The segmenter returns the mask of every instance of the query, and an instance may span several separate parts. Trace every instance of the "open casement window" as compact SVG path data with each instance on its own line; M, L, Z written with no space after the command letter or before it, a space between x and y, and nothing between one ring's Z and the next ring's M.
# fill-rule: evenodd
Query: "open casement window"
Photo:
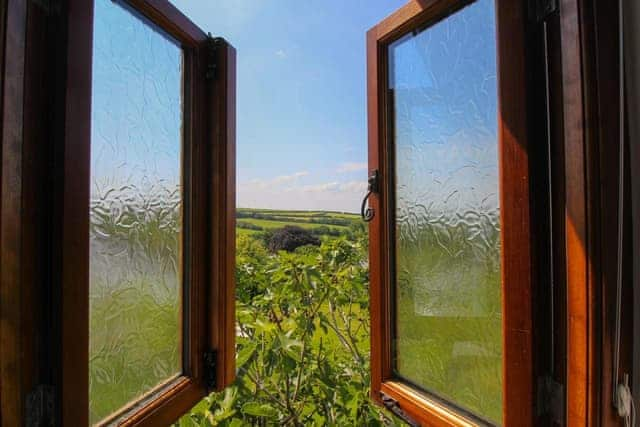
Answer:
M372 398L414 424L439 426L484 424L522 426L534 425L531 288L532 281L530 221L529 148L526 134L525 2L506 0L413 0L368 32L369 171L372 194L370 205L373 215L370 224Z
M225 40L208 36L165 0L71 0L65 9L67 25L64 108L63 154L60 160L59 251L61 293L58 307L61 333L60 425L169 425L209 393L229 385L235 374L234 360L235 136L235 51Z

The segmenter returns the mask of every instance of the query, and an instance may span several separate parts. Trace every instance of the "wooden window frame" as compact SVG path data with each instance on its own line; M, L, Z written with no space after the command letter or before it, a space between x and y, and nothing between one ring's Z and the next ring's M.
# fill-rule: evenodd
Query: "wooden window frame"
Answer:
M2 143L0 173L1 179L0 194L2 198L0 210L0 312L2 320L0 324L0 425L20 425L24 408L22 397L32 386L35 362L33 353L23 349L34 350L35 335L30 328L34 326L33 316L22 316L26 308L33 302L31 289L23 289L19 286L25 275L25 250L31 237L27 230L29 212L22 212L26 184L22 178L24 155L29 152L24 147L30 143L25 140L25 107L26 73L26 48L27 6L24 2L4 1L0 7L0 13L2 21L0 36L2 45L2 87L0 91L2 103L0 110L2 114L1 135ZM38 270L34 264L32 271Z
M220 390L232 382L235 375L235 320L234 313L235 225L235 49L222 39L212 39L166 0L129 0L118 2L139 14L179 42L183 51L183 88L185 109L183 115L183 180L189 190L184 196L188 231L184 239L185 250L189 257L183 300L183 373L121 409L100 423L133 426L167 425L175 421L211 391ZM62 179L57 191L61 195L58 219L60 242L54 262L59 266L59 305L55 308L60 327L60 370L58 379L60 425L88 425L89 259L89 186L92 68L93 1L70 0L61 15L66 27L66 36L61 38L60 47L66 60L62 68L66 83L60 107L64 112L59 170ZM216 376L206 372L204 353L211 350L216 352Z
M43 85L51 52L43 48L42 40L47 40L48 28L43 23L48 19L42 9L31 2L8 0L0 4L0 38L2 57L1 135L2 145L0 168L1 174L0 192L2 199L0 210L0 335L0 425L21 425L30 421L26 396L32 393L43 376L44 364L49 361L46 342L48 334L44 325L49 326L46 310L41 310L47 281L47 263L40 255L49 242L45 236L44 221L51 212L42 183L47 180L47 146L42 144L49 136L50 127L42 118L49 92Z
M620 107L619 92L619 17L618 3L599 0L564 0L560 5L561 60L563 109L557 113L562 116L564 137L566 187L566 223L568 320L567 340L567 426L623 426L624 422L612 403L614 386L613 367L617 262L617 233L618 220ZM632 371L633 321L633 297L631 265L635 262L631 253L630 227L632 220L630 206L630 159L627 152L625 167L625 220L623 259L623 278L620 374Z
M525 55L526 33L526 5L524 1L496 0L497 47L499 104L498 108L502 265L503 361L503 425L535 426L532 309L533 247L530 214L530 166L527 121L527 79ZM394 376L392 362L392 301L390 272L392 244L389 228L393 226L387 177L390 165L386 119L388 109L387 90L387 46L412 30L447 15L450 11L472 2L456 0L411 0L403 7L367 32L369 171L379 170L381 179L380 193L371 199L371 207L376 211L370 226L371 360L372 398L382 404L381 392L397 401L400 409L422 424L433 426L461 426L476 425L482 421L464 413L440 399L417 390L409 384Z
M89 159L88 147L90 118L92 0L42 1L6 0L0 3L2 146L0 169L0 315L0 425L29 425L28 398L41 385L52 385L56 395L54 409L57 425L87 425L87 384L77 367L87 365L86 345L76 332L87 323L86 290L75 291L69 280L86 280L86 276L68 268L85 256L84 232L73 233L72 209L88 200L88 191L70 181L81 159ZM623 425L611 408L609 372L612 318L605 300L611 297L614 247L602 236L614 234L611 207L615 205L616 147L616 101L610 90L617 74L610 57L616 50L611 21L617 11L601 0L557 0L559 14L548 24L554 92L559 99L551 107L560 135L554 135L559 187L557 213L568 226L556 228L558 245L563 247L558 274L566 279L567 311L560 335L566 332L566 425ZM207 205L217 217L207 240L224 239L226 248L233 247L232 230L233 146L223 142L221 133L216 133L210 158L217 163L211 176L212 194ZM218 283L208 297L212 302L232 299L232 292L219 284L232 284L233 270L228 259L233 251L217 251L211 257L209 282ZM374 397L389 377L384 375L382 360L383 318L378 310L372 317L372 372ZM424 406L433 403L434 416L425 421L433 425L452 425L450 410L417 394L414 401L402 401L403 408L425 415ZM413 0L402 12L396 13L386 25L387 33L394 24L410 25L411 17L451 2L428 0ZM225 102L229 113L233 114L233 54L226 54L227 92L214 100L219 106L212 116L221 116ZM206 334L213 343L234 339L230 327L222 329L226 338L214 337L220 317L228 320L233 314L225 304L221 310L211 310ZM516 52L513 69L521 74L511 79L517 97L524 79L521 38L513 38L511 48L502 42L500 52ZM369 75L370 145L377 140L377 117L376 80ZM136 1L160 21L176 12L163 0ZM524 6L514 1L498 0L501 14L510 14L511 25L521 25ZM233 375L232 352L219 352L218 375L226 383ZM171 413L167 399L139 423L149 425L163 422L158 413ZM384 232L379 223L384 194L371 200L378 213L372 225L372 238ZM385 258L384 248L372 246L372 279L380 278L383 271L373 261ZM390 302L378 296L383 289L372 280L372 310ZM377 34L369 34L369 70L375 70L377 50L371 39L379 40ZM226 128L227 140L232 141L233 116L219 118L217 128ZM506 425L531 425L518 417L517 406L505 421ZM189 35L191 24L185 18L171 30ZM530 417L531 396L521 399L522 417ZM372 170L385 160L374 148ZM513 116L514 129L524 136L521 120ZM76 217L82 227L86 217L82 214ZM405 395L413 398L414 391L407 388ZM51 200L62 201L52 210ZM521 388L531 390L531 384L523 383ZM505 40L508 27L499 38ZM185 396L177 389L173 395Z

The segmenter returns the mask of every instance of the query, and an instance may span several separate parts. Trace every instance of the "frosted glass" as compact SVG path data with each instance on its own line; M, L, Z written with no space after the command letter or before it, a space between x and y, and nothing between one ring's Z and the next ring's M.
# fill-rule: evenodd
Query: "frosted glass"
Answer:
M394 146L395 190L395 282L396 324L394 347L396 373L411 383L485 419L499 423L501 418L502 384L500 237L498 174L496 51L495 11L493 0L479 0L421 31L410 34L389 46L389 85L393 108L391 116Z
M90 352L89 375L90 419L94 424L181 372L182 208L181 167L182 147L182 50L177 44L132 12L109 0L96 0L95 7L91 140L90 263Z

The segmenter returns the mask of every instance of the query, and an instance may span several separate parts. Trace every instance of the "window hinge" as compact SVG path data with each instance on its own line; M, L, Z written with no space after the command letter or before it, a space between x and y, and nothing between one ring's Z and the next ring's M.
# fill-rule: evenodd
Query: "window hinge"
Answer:
M215 389L217 385L217 350L209 350L204 352L204 380L205 386L209 392Z
M28 427L55 427L54 403L55 399L54 388L49 385L40 384L33 389L27 396L25 404L25 425Z
M537 23L543 22L548 16L552 14L558 10L558 0L530 0L530 15L532 19Z
M382 392L380 392L381 399L384 406L395 415L401 419L411 427L420 427L420 423L412 419L400 406L399 402Z
M563 385L557 382L549 376L539 378L538 383L538 406L538 410L537 411L539 416L546 415L550 416L553 422L562 425L564 420L564 410L565 406L564 391Z
M224 39L220 37L213 37L209 32L207 40L207 63L206 72L205 76L206 80L216 80L218 73L218 49L223 43Z

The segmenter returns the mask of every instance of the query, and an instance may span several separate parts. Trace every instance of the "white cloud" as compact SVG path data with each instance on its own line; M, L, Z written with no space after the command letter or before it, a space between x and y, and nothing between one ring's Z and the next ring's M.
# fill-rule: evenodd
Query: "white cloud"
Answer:
M286 190L289 191L301 191L305 193L331 192L338 191L340 188L340 184L337 182L329 182L331 183L326 183L315 185L310 185L299 187L294 187Z
M295 173L291 175L287 175L279 176L275 178L271 181L272 184L277 185L296 181L299 178L310 175L308 171L301 171Z
M240 188L247 187L253 187L259 189L265 189L271 187L278 186L282 186L283 184L292 183L296 181L300 178L309 175L309 171L301 171L290 175L286 175L278 176L272 179L265 180L261 179L254 179L246 183L238 185Z
M363 181L352 181L345 183L341 184L340 189L341 191L346 192L364 192L367 188L367 183Z
M326 210L352 212L357 212L366 189L366 181L357 181L341 182L335 181L303 185L288 177L305 176L299 173L267 180L256 180L239 185L237 205L243 207L281 209L318 210ZM280 185L273 185L277 181Z
M369 169L368 168L368 164L365 162L348 162L350 163L345 163L339 166L337 170L337 173L344 173L361 171Z
M285 59L287 56L286 52L284 50L280 49L275 52L276 56L277 56L282 59Z

